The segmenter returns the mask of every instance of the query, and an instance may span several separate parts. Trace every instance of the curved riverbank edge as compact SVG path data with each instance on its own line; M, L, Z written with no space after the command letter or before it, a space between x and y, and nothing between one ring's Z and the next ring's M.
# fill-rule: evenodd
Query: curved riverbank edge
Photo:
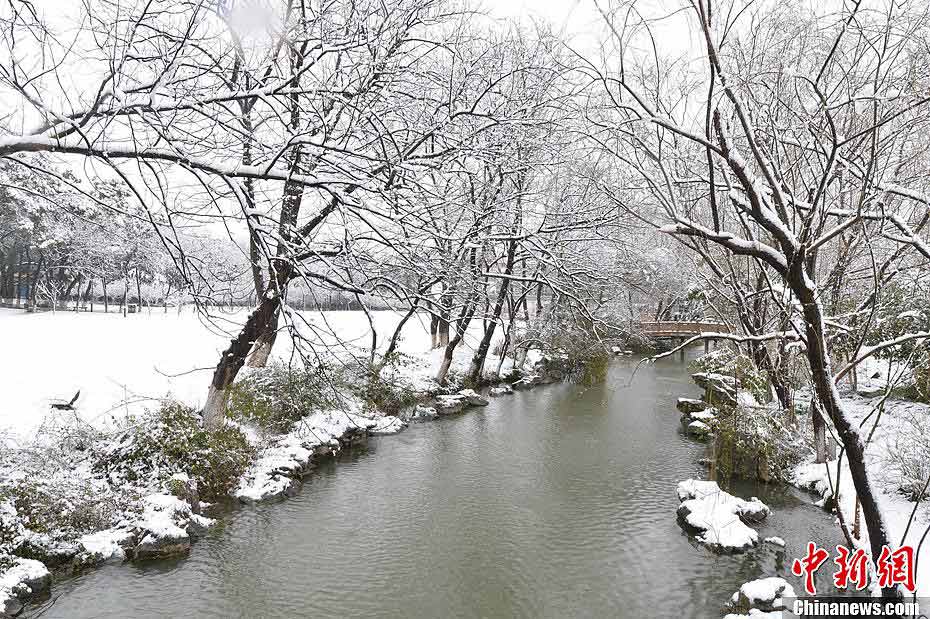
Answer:
M418 393L420 402L395 416L363 414L361 401L350 400L344 409L314 412L295 423L291 431L268 439L231 493L231 498L242 505L278 500L295 495L305 477L323 460L333 458L344 450L364 443L369 436L397 434L413 423L427 422L487 405L490 397L497 397L563 380L566 376L557 358L541 356L531 371L510 383L501 382L479 392L467 388L449 393ZM201 511L219 511L222 506L203 503L197 499L196 485L185 474L177 474L165 485L164 492L146 495L139 500L141 513L126 518L113 527L82 536L73 543L48 548L43 560L13 556L11 563L0 569L0 618L18 617L29 605L49 598L56 575L70 575L105 564L135 560L156 560L186 555L197 538L218 521L205 515ZM32 537L43 537L27 531Z

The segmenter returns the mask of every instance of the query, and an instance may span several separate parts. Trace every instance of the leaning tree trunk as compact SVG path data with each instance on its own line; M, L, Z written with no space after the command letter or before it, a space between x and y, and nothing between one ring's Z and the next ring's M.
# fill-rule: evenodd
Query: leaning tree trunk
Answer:
M236 338L232 340L229 347L223 352L212 379L203 413L204 426L213 429L221 427L224 420L229 388L232 384L264 327L278 311L280 306L280 298L276 295L270 297L266 296L261 299L260 304L250 315Z
M857 428L846 415L840 403L839 395L835 387L829 354L826 348L826 334L821 307L813 290L796 267L792 272L794 290L802 306L806 323L807 355L812 375L815 393L822 407L833 423L845 451L855 491L859 499L868 532L872 557L880 556L883 546L892 546L890 536L865 465L865 446ZM898 598L896 588L884 588L883 597Z
M436 376L436 382L441 385L445 384L446 378L453 359L455 350L462 340L473 315L474 310L469 308L467 303L457 324L457 328L455 336L446 344L442 360Z
M383 367L395 352L400 339L401 333L405 325L416 312L419 307L419 299L415 299L410 308L400 320L391 337L388 345L382 356L379 368Z
M457 333L446 345L441 363L436 376L436 382L441 385L445 384L446 379L453 359L455 349L463 337Z
M248 367L261 368L266 366L270 357L277 336L280 311L276 311L270 316L268 324L262 325L260 333L256 339L252 352L248 359Z

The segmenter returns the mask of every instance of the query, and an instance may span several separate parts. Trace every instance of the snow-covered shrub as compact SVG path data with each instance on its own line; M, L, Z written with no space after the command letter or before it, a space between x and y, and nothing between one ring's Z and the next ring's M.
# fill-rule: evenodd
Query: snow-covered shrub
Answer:
M763 481L789 481L795 465L799 464L808 451L808 447L794 433L785 413L776 409L741 407L723 408L718 412L714 446L715 466L719 479L735 477L757 479Z
M390 359L385 367L362 368L358 373L360 380L351 381L350 390L364 402L365 409L390 414L395 414L408 407L415 405L421 396L403 379L405 375L404 368L411 363L410 358L398 353Z
M924 411L907 409L898 416L899 424L894 432L890 434L888 449L883 450L882 455L885 485L888 490L902 494L912 501L923 501L930 497L930 493L925 487L930 476L930 419Z
M227 415L234 420L250 424L274 433L283 433L288 431L294 422L315 411L334 408L338 403L340 377L338 372L323 368L310 368L273 365L265 368L253 370L248 376L238 382L231 388Z
M914 380L913 385L914 394L912 399L930 404L930 351L924 350L914 368L913 375Z
M731 376L735 378L739 389L749 391L758 402L764 402L768 400L768 384L765 374L758 370L750 358L727 347L719 347L691 362L690 369L694 372L701 372Z
M603 333L603 323L594 324L589 317L572 312L569 308L557 307L553 310L548 310L531 323L516 344L525 349L535 348L546 354L554 354L564 359L569 380L590 384L602 381L606 377L610 356L607 339L618 333Z
M930 291L927 287L926 273L921 273L913 282L904 282L883 287L876 305L876 316L865 337L865 345L871 346L909 334L930 331ZM904 373L896 391L898 396L930 403L930 341L917 339L884 349L875 354L877 358L899 363L911 371ZM843 336L851 349L858 341L859 333L855 332Z
M24 530L12 501L8 498L0 501L0 573L10 567L13 563L13 553L18 543L21 539Z
M0 555L16 555L52 563L69 558L70 550L80 536L114 526L125 514L130 507L134 497L130 491L116 492L101 479L83 472L56 469L49 461L43 466L37 466L39 460L30 458L29 462L13 475L5 475L0 482Z
M95 468L105 474L113 484L144 484L150 487L160 486L168 482L174 474L184 472L197 482L201 498L210 501L226 496L252 460L254 449L240 430L230 424L214 431L203 427L199 415L192 409L173 402L167 402L159 409L138 417L129 418L117 439L97 460Z

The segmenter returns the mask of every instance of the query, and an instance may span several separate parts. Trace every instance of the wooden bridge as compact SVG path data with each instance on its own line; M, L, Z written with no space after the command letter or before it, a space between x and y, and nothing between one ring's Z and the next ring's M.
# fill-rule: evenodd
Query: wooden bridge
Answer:
M730 329L727 325L720 323L700 322L659 321L661 322L640 322L639 326L642 333L651 337L658 338L684 338L696 336L705 333L729 333Z
M717 333L725 334L730 332L730 328L723 323L703 322L662 321L658 322L643 322L639 323L640 330L643 334L656 339L675 339L678 345L682 344L686 339L703 334ZM716 338L708 338L703 340L705 353L709 352L712 343L716 348ZM683 347L679 352L681 361L685 361L685 350Z

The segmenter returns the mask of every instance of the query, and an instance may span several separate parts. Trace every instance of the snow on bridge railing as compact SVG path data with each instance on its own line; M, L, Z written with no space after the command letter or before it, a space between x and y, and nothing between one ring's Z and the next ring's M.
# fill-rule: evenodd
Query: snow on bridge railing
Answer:
M694 335L698 335L702 333L729 333L729 327L723 323L705 322L661 321L654 322L642 322L638 324L640 328L646 335L661 336L672 336L679 335L683 336Z

